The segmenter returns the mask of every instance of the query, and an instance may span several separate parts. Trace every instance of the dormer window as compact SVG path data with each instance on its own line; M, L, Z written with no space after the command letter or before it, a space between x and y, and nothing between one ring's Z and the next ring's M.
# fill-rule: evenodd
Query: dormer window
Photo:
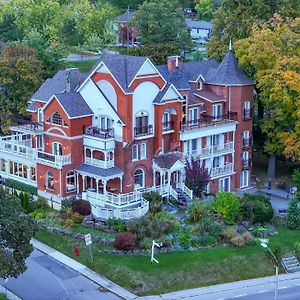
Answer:
M197 88L198 90L202 90L202 82L200 81L198 82L197 83Z
M58 112L55 112L52 116L52 124L59 125L61 126L62 124L62 118Z

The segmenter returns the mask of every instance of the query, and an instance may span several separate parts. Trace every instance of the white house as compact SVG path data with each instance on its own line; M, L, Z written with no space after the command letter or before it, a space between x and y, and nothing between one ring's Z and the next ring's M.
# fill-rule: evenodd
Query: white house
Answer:
M192 39L200 41L204 43L206 42L206 40L210 38L212 32L213 26L211 22L204 21L198 20L186 19L186 23L188 28L188 30Z

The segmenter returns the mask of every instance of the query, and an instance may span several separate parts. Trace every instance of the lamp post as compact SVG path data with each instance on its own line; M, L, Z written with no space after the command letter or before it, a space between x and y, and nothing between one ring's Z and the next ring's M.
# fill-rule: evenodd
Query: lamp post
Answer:
M278 298L278 268L279 262L275 255L274 254L268 246L266 242L261 242L260 244L261 246L269 251L276 262L275 269L275 294L274 299L277 300Z

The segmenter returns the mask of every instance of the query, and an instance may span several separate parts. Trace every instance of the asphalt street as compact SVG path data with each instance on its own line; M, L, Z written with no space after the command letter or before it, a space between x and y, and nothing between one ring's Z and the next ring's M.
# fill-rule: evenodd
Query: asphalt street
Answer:
M9 278L7 285L8 289L20 298L24 300L98 300L120 300L121 298L109 292L105 292L99 291L99 286L63 264L35 249L26 262L28 269L21 275L17 279L13 278ZM3 287L5 285L4 280L0 278L0 283Z

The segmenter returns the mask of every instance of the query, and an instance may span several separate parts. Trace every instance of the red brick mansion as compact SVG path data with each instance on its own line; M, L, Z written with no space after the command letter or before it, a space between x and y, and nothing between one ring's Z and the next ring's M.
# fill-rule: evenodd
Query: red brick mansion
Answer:
M150 204L142 198L143 191L154 190L165 196L171 196L176 199L180 192L192 198L192 192L184 185L185 169L185 161L192 156L204 162L205 167L209 169L211 179L206 191L215 192L221 189L227 191L248 187L251 170L251 153L253 81L247 77L239 67L233 52L230 49L221 63L211 60L205 60L197 62L182 62L180 57L169 57L166 65L155 66L148 58L118 55L105 55L88 75L82 74L76 69L60 70L53 78L47 79L29 101L28 111L31 115L31 121L11 127L12 135L0 138L0 156L1 160L0 173L3 178L10 178L37 187L39 195L58 202L65 198L77 195L90 201L94 215L104 219L115 217L125 219L139 217L147 213Z

